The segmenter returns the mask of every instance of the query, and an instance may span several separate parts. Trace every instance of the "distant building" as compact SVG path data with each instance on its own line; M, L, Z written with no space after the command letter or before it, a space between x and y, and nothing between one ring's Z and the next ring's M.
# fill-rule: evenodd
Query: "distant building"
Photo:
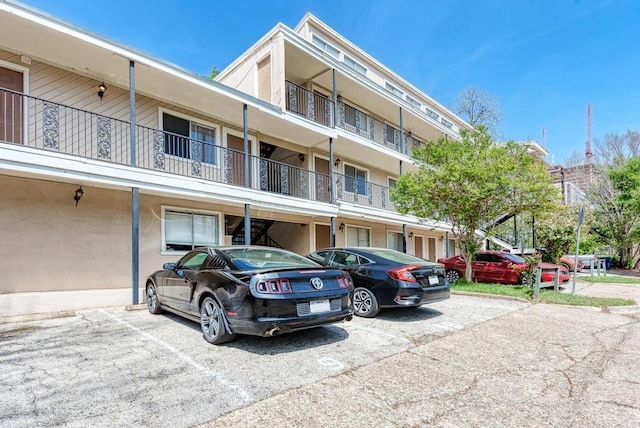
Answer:
M566 205L579 204L585 201L587 193L593 183L594 173L592 164L585 164L565 167L561 165L555 165L550 168L550 173L554 179L554 183L562 189L562 202Z

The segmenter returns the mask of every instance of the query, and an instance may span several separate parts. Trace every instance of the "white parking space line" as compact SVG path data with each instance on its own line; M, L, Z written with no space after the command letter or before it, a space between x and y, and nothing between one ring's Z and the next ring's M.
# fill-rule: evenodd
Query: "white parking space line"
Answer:
M169 344L142 330L136 327L124 320L104 310L100 309L99 311L125 326L135 332L154 342L172 353L189 365L195 368L214 380L216 382L235 391L244 401L246 403L251 402L253 398L250 393L246 391L243 387L227 379L218 373L203 365L195 361L190 357L182 353Z
M412 345L413 343L409 340L386 333L381 331L361 326L348 325L349 329L362 330L363 330L376 334L376 335L389 337L406 343Z

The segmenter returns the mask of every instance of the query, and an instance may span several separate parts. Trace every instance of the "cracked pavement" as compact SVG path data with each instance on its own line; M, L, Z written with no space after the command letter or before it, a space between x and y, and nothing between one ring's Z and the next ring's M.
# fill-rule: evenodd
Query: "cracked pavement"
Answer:
M172 315L154 316L145 311L127 311L119 307L81 311L73 317L0 324L0 426L17 427L46 426L260 426L350 427L354 425L383 427L438 426L640 426L640 311L638 306L601 309L554 306L454 294L449 300L415 309L386 310L374 319L357 318L353 321L266 339L244 336L224 346L211 346L202 339L199 325Z
M362 426L393 427L444 426L491 426L640 427L640 310L627 308L621 315L592 308L536 304L381 360L322 381L295 389L232 412L206 425L211 427L268 425L275 426L335 427Z

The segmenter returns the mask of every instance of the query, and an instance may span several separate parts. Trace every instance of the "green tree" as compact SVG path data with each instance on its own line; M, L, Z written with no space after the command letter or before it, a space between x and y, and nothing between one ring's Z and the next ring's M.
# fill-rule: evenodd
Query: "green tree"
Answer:
M620 264L625 268L634 268L638 262L640 237L640 158L630 157L615 166L607 165L600 167L597 182L593 184L588 197L594 207L594 213L591 230L600 236L603 241L617 249Z
M212 80L213 80L218 76L216 75L220 74L220 70L215 66L214 65L211 69L210 74L208 77Z
M460 142L442 137L436 141L428 141L412 153L419 170L401 176L391 194L399 212L412 214L424 220L431 219L448 221L452 226L452 232L457 244L466 260L472 260L485 238L492 236L495 219L506 214L516 215L526 211L535 215L552 209L559 199L557 188L553 185L544 163L527 152L524 146L511 142L503 144L493 142L485 127L480 126L475 130L462 130ZM471 264L467 263L465 274L467 280L471 280Z

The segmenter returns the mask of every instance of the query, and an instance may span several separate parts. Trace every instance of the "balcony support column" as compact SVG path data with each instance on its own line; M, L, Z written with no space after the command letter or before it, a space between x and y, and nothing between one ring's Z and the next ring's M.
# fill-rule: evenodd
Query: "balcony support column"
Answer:
M403 163L401 159L399 162L399 175L401 176L403 173Z
M450 253L449 244L449 231L445 232L445 258L451 257L450 256L449 251Z
M403 235L403 252L406 253L407 253L407 241L408 237L407 232L407 228L406 224L404 224L402 225Z
M335 217L331 217L330 234L330 245L331 247L335 247L336 243L336 236L335 232L336 226L336 219Z
M333 91L332 95L333 103L333 122L332 127L336 128L337 116L337 76L336 69L333 69L332 72Z
M132 248L132 304L138 304L139 298L139 205L139 189L136 187L132 187L131 212ZM129 61L129 93L130 115L130 135L131 157L131 166L136 167L137 163L136 149L136 118L135 95L135 65L134 61Z
M404 133L403 118L403 110L401 106L399 109L399 115L400 135L400 152L404 154L406 154L406 142Z
M250 188L250 175L249 171L250 163L250 155L248 135L248 108L247 104L243 104L243 138L244 148L243 146L244 154L244 184L246 188ZM250 204L245 204L244 209L244 239L245 245L251 245L251 227Z
M333 139L331 136L329 139L329 201L331 204L335 204L334 187L334 176L333 172L334 162L333 143ZM332 247L335 246L335 242L336 226L335 228L336 221L335 217L331 217L330 232L330 244ZM335 97L335 83L334 85L334 99ZM335 69L334 71L334 80L335 78Z

